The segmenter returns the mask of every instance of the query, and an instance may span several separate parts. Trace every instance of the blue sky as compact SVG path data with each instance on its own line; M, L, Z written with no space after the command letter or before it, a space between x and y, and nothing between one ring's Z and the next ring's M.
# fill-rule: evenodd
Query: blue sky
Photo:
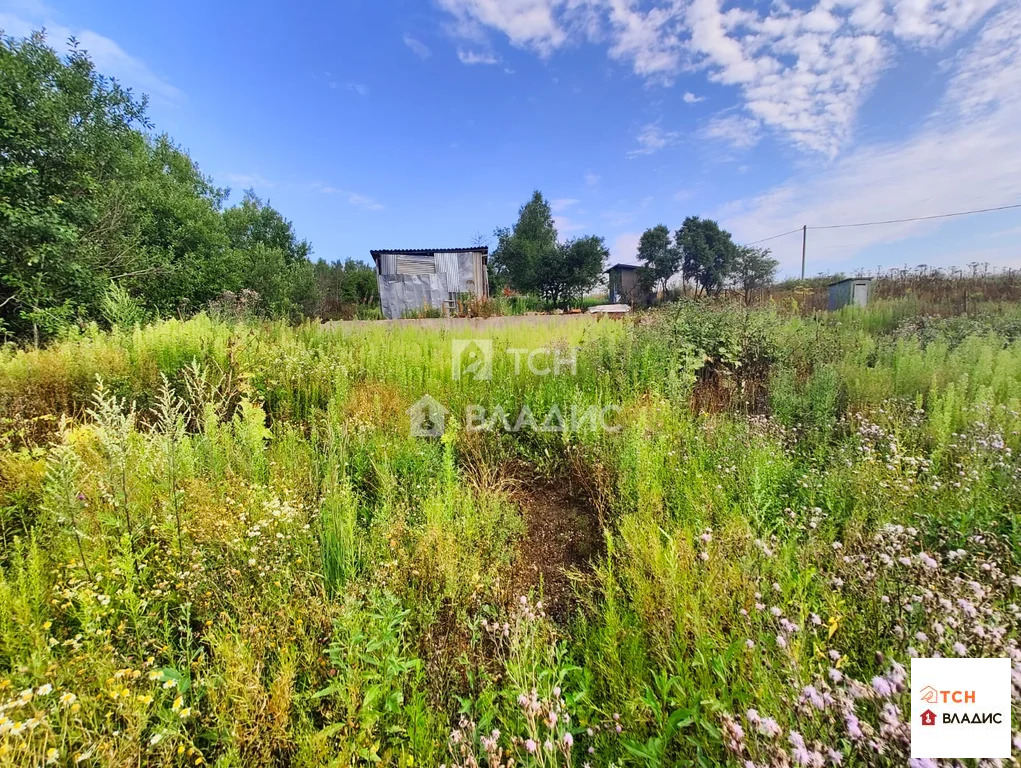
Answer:
M1021 10L1016 0L810 0L790 3L707 0L357 0L283 5L266 2L143 4L0 1L0 26L15 36L45 25L55 46L74 33L103 70L150 97L150 115L236 200L249 185L282 211L324 259L367 258L369 248L459 246L513 222L518 208L537 187L553 202L561 236L603 235L616 261L632 261L640 232L660 222L676 229L687 215L714 216L741 241L750 242L799 227L891 219L1021 203ZM1021 209L941 221L808 232L808 273L923 264L1021 266ZM768 241L787 275L800 269L800 235Z

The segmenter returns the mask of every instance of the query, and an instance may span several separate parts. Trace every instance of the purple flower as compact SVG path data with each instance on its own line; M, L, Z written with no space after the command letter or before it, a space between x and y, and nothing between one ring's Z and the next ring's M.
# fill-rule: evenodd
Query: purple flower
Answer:
M769 717L761 718L758 728L760 733L770 738L774 738L781 734L781 729L776 721Z
M854 713L848 713L845 719L845 723L849 737L854 741L858 741L865 737L861 729L859 720Z
M534 754L537 748L537 743L532 739L530 738L525 741L524 745L526 749L530 754Z
M563 738L563 742L568 749L573 745L574 740L572 735L569 731L564 733Z
M885 677L877 676L872 679L872 689L881 697L887 697L892 696L895 691L894 686Z

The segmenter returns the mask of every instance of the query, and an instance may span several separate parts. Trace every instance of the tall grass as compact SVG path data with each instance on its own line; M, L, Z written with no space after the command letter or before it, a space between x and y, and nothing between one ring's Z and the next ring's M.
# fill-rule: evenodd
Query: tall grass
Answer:
M1021 470L1021 341L1011 312L934 320L898 299L869 309L806 317L786 311L685 303L625 322L556 317L512 324L496 319L455 331L400 323L345 327L227 324L202 316L106 334L89 331L42 350L5 350L0 358L0 764L169 765L577 765L855 764L902 765L908 761L904 668L912 655L1011 655L1018 669ZM544 417L573 408L609 408L606 428L470 430L472 408ZM413 437L407 411L426 393L450 410L442 438ZM455 359L454 338L492 342L492 378L474 378ZM569 595L567 610L551 616L545 598L554 587ZM581 557L571 547L581 526L599 545ZM555 376L544 371L554 354L576 362ZM519 350L540 350L531 369Z

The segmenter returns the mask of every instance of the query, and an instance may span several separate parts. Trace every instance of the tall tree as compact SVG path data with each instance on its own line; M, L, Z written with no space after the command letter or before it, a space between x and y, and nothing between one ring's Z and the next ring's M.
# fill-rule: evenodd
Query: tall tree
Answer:
M771 251L767 248L762 248L751 246L738 246L733 269L733 281L735 285L742 293L745 304L748 304L752 292L769 286L773 282L779 262L771 257Z
M637 255L639 260L643 262L645 271L641 276L642 282L650 282L654 285L658 284L660 290L666 292L668 281L677 274L681 266L682 254L681 250L675 246L668 228L661 224L647 230L643 233L639 242Z
M520 207L517 222L512 229L497 229L495 233L498 243L490 261L495 282L506 285L522 293L539 293L539 275L544 264L555 258L557 250L557 233L553 220L551 207L540 191L536 190L529 202Z
M520 292L534 294L555 305L565 305L571 300L581 296L598 282L608 253L602 238L591 236L582 237L563 243L559 243L550 205L541 192L535 191L530 201L521 207L514 229L497 229L495 234L499 243L490 260L491 270L491 285L497 288L504 284Z
M117 178L128 160L136 126L146 126L145 102L97 73L88 57L72 39L66 61L47 46L40 32L20 41L6 36L0 39L0 272L0 323L17 332L29 328L46 331L77 315L96 311L108 284L105 274L119 272L118 255L91 247L86 234L104 226L104 208L111 181Z
M716 221L689 215L684 221L681 228L675 233L675 240L682 253L682 268L685 278L693 280L696 287L696 294L701 293L719 295L733 271L737 250L730 233L720 227Z

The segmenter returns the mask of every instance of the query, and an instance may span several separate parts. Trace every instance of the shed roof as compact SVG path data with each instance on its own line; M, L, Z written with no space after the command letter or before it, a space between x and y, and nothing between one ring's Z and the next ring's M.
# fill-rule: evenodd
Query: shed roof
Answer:
M622 270L633 269L637 269L641 268L641 265L618 263L605 270L605 272L609 272L615 270L621 269Z
M856 281L854 282L863 281L871 281L875 278L869 277L850 277L829 283L827 287L831 287L837 285L847 282Z
M422 256L431 255L437 253L479 253L483 255L488 255L488 246L481 246L477 247L434 248L417 248L374 249L369 251L374 260L378 258L380 254L392 254L414 256Z

